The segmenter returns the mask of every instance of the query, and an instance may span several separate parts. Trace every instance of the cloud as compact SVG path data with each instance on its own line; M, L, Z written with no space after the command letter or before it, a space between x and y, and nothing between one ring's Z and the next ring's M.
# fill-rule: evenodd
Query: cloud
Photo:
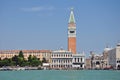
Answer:
M38 7L25 8L21 8L22 11L31 12L46 11L50 11L56 9L52 6L36 6Z

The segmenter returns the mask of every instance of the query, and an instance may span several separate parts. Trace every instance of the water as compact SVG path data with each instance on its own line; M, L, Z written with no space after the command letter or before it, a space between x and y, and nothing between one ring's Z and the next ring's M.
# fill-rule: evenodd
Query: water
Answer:
M120 80L120 71L114 70L30 70L26 71L0 71L0 80Z

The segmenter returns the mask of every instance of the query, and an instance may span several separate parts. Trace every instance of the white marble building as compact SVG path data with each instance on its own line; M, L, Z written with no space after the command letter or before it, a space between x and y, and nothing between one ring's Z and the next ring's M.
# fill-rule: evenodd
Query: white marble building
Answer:
M85 63L85 55L83 54L73 54L72 65L73 68L79 68L77 69L81 68L79 69L84 69Z
M56 50L58 51L53 51L51 55L51 66L49 66L53 69L72 69L76 68L79 69L83 69L84 68L85 60L85 55L83 54L73 54L72 52L64 50Z
M108 51L108 61L110 66L111 66L115 69L120 69L120 43L118 43L116 47Z
M65 69L72 68L72 52L63 50L56 50L58 51L53 51L51 55L51 68L54 69Z

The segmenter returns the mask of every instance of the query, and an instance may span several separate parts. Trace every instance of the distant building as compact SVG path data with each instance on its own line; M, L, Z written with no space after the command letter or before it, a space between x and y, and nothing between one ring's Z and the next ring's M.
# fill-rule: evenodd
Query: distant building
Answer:
M20 50L0 50L0 57L3 61L4 58L11 58L16 55L19 55Z
M23 54L25 59L27 60L29 56L29 55L34 56L35 56L41 60L44 58L49 62L50 60L51 51L49 50L22 50ZM21 50L0 50L0 58L2 59L7 58L11 58L16 55L19 55L19 53Z
M84 69L85 61L85 55L83 54L73 54L72 52L64 50L56 50L58 51L53 51L51 55L51 68L54 69Z
M56 50L58 51L53 51L51 55L51 68L54 69L68 69L72 68L72 53L70 51L60 50Z
M108 54L109 50L110 50L112 49L107 46L104 50L103 53L103 61L104 65L103 63L103 68L107 68L105 69L110 68L109 62L108 59L109 52Z
M116 47L108 51L108 57L109 65L115 69L120 69L120 43L118 43Z
M83 54L73 54L72 57L73 55L72 63L72 67L75 68L80 69L84 69L85 63L85 55Z
M94 53L95 52L91 52L90 54L91 64L91 68L94 69L103 69L104 62L103 55Z
M89 59L86 59L85 66L86 69L91 69L91 59L87 58Z

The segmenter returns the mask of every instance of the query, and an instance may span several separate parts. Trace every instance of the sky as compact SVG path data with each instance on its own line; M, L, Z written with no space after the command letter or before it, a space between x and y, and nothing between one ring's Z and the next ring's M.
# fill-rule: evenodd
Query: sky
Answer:
M77 34L77 52L81 52L84 51L88 56L90 51L94 51L98 53L102 53L104 49L107 45L114 48L119 41L120 43L120 0L0 0L0 50L9 50L20 49L18 50L27 49L43 49L56 50L62 48L66 50L67 50L67 32L68 24L70 13L70 8L73 7L74 9L74 13L76 22Z

